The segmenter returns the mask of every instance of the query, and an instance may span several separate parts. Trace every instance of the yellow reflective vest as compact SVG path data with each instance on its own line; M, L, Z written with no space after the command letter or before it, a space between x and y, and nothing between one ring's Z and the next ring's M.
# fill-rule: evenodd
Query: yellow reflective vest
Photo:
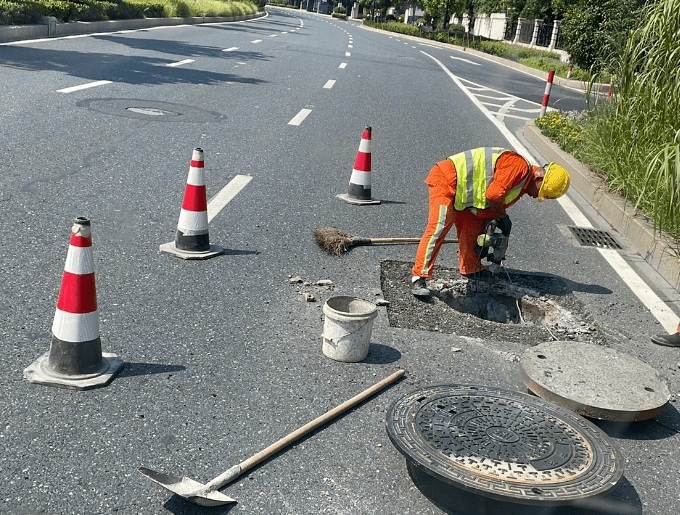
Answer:
M454 210L461 211L468 208L484 209L488 208L488 202L485 194L494 177L496 163L501 154L510 150L498 147L480 147L453 155L448 158L455 166L457 179L454 203ZM517 199L530 175L528 172L521 182L513 188L509 190L504 200L505 205Z

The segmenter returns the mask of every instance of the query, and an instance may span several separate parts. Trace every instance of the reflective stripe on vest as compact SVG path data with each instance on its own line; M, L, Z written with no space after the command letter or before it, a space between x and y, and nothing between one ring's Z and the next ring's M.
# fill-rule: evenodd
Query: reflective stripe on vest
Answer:
M469 208L486 209L488 205L486 190L493 180L496 163L501 154L509 150L497 147L481 147L459 153L449 157L455 166L457 179L454 209L460 211ZM520 183L513 188L509 190L504 200L505 205L517 199L530 175L528 172Z

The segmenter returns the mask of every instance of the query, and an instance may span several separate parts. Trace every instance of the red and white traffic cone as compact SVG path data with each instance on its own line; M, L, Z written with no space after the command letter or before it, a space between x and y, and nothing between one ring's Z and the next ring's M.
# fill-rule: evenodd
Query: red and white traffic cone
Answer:
M204 166L204 151L200 148L194 148L183 201L180 213L175 240L161 245L159 251L185 259L207 259L223 253L223 248L209 244L209 234Z
M74 222L52 329L52 338L49 352L37 359L34 363L24 370L24 377L31 382L45 385L85 390L108 384L123 366L122 360L113 354L102 353L99 326L99 314L97 306L90 220L79 216Z
M337 197L349 203L362 205L369 204L380 204L380 200L372 200L371 195L371 127L367 126L364 130L350 179L347 194L338 194Z

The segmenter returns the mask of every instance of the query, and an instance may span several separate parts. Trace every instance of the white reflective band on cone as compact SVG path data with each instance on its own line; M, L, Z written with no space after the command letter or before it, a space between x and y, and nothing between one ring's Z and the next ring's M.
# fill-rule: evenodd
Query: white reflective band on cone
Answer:
M80 314L70 313L57 309L55 315L52 330L53 335L61 341L70 342L85 342L93 340L100 337L99 316L98 310L90 313Z
M360 145L358 151L360 152L367 153L371 153L371 140L364 139L362 138L360 142Z
M197 212L181 209L177 229L179 231L184 235L199 235L208 233L208 220L207 211L203 211Z
M350 179L349 183L365 186L371 186L371 182L370 173L372 172L365 172L353 169Z
M80 247L70 246L67 255L65 263L64 271L74 274L83 275L94 273L94 265L92 249L91 247Z
M204 169L195 167L191 167L188 175L187 184L194 186L205 186Z

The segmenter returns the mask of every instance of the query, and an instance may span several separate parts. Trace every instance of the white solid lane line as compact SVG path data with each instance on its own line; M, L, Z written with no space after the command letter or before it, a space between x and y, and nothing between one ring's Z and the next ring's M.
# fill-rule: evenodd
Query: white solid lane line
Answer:
M230 201L252 180L252 176L246 175L237 175L216 195L207 203L207 210L208 222L210 222L226 205Z
M98 86L112 83L112 81L103 80L83 84L76 86L74 86L57 90L57 92L64 93L69 93Z
M311 113L311 109L307 109L305 108L300 111L295 117L288 122L288 125L292 125L299 126L306 117Z
M473 65L480 66L482 65L479 63L474 62L467 59L458 57L450 56L451 59L462 61Z
M331 89L334 85L336 82L336 80L328 80L323 87L325 89Z
M177 62L170 63L165 66L169 67L175 67L191 63L195 61L194 59L187 59Z
M665 304L647 285L617 251L608 249L598 249L601 254L623 280L632 291L666 330L671 334L677 331L677 316ZM463 85L457 77L437 59L421 50L423 54L429 57L439 65L442 69L501 132L516 151L532 160L533 164L537 164L537 160L497 118L483 106L481 102L470 92ZM592 228L592 224L588 220L568 197L564 196L556 199L577 226Z

